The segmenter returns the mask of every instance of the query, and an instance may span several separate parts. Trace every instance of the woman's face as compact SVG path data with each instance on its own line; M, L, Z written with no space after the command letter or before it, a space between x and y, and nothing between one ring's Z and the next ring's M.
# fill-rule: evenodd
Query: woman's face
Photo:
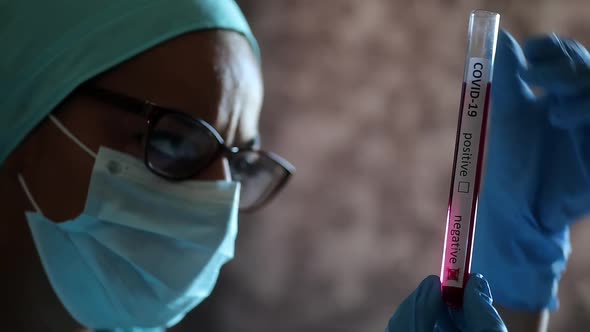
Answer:
M95 79L94 85L142 100L148 100L162 106L173 108L204 120L217 129L229 146L247 146L258 137L258 122L263 92L262 80L259 65L247 40L238 33L226 31L207 31L187 34L162 44L120 65ZM17 151L21 161L21 172L34 198L46 217L51 220L62 221L74 218L82 212L84 205L94 159L66 136L51 121L44 121L25 141ZM146 130L146 118L142 117L84 95L75 93L52 114L83 143L96 153L102 145L143 159L142 138ZM231 180L226 159L221 157L194 178L198 180Z
M22 175L32 196L46 217L57 222L74 219L83 211L93 166L94 159L57 128L55 124L46 119L25 139L0 168L0 201L4 202L2 213L3 228L0 255L0 275L5 276L10 287L4 289L5 303L11 303L5 325L16 327L10 330L38 330L46 323L61 331L71 331L81 329L68 315L51 289L35 251L24 213L34 209L17 179L18 173ZM240 146L249 143L258 136L258 122L263 90L259 64L247 40L236 32L218 30L189 33L164 43L145 52L101 75L93 80L94 85L142 100L149 100L159 105L175 109L206 121L220 133L228 146ZM146 129L146 118L118 108L94 98L74 92L67 100L54 110L53 115L77 138L96 153L101 145L144 159L141 138ZM220 157L194 178L197 180L229 180L228 161Z

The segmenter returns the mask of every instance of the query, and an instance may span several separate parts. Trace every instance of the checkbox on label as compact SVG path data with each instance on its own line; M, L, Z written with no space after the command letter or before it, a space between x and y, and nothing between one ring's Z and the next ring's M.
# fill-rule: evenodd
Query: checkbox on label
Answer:
M459 281L459 275L460 269L454 269L448 268L447 271L447 280Z
M465 193L469 193L470 185L470 183L468 182L459 181L458 186L458 192Z

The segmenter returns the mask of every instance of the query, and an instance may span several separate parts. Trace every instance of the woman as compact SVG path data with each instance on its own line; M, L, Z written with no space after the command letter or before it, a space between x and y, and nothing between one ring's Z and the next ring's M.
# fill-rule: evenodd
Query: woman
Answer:
M0 38L6 51L0 61L2 93L0 105L0 196L3 202L2 268L4 303L11 303L3 311L3 327L11 331L73 331L85 329L146 328L158 329L173 325L210 293L222 264L233 257L233 244L237 230L237 212L260 207L282 187L293 168L277 156L258 150L258 122L263 92L257 44L238 6L231 0L197 1L165 1L83 2L65 0L56 2L16 1L3 4L0 15L4 23Z

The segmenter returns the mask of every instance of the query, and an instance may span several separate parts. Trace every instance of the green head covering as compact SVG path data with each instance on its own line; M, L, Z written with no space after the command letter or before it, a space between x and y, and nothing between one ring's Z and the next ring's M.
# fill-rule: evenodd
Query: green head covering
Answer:
M259 55L258 47L247 23L237 4L232 0L106 0L101 1L59 0L55 1L45 0L0 0L0 165L32 129L81 83L164 41L190 31L209 29L229 29L241 33L250 41L255 53Z

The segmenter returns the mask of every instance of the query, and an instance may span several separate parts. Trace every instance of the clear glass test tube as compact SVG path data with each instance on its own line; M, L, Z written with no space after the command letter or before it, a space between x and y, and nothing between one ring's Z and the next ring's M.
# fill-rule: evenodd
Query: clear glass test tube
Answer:
M468 31L468 42L456 139L447 217L446 231L440 278L441 278L443 300L451 307L461 307L463 298L463 290L471 269L471 257L476 223L478 199L483 165L485 140L494 61L498 34L500 15L490 11L476 10L471 12Z

